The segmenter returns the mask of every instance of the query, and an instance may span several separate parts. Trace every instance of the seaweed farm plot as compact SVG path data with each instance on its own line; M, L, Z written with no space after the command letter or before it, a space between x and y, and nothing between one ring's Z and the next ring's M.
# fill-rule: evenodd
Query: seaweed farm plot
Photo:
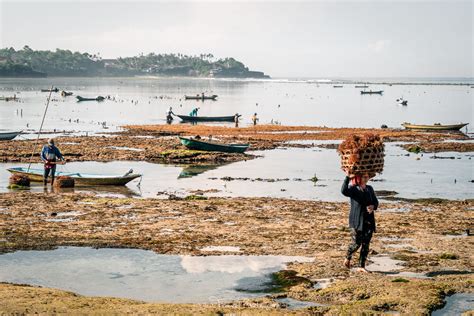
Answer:
M306 257L276 256L241 256L237 255L205 256L160 255L150 251L131 249L115 249L107 248L101 249L70 247L63 247L49 251L21 251L0 255L0 281L43 286L62 289L89 296L110 296L154 302L183 303L219 303L261 296L278 290L278 285L273 281L272 274L282 269L290 262L310 262L314 260Z

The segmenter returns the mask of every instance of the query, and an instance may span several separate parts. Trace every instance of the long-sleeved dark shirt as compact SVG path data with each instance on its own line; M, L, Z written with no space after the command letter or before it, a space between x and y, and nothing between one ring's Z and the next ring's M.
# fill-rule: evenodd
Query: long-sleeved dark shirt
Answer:
M371 229L374 233L376 229L374 212L373 211L370 215L367 210L367 206L372 205L374 206L374 211L378 208L379 203L374 191L370 185L366 185L366 189L363 189L358 186L349 186L350 177L346 177L341 188L341 193L345 196L350 197L351 207L349 215L349 227L353 228L360 231Z

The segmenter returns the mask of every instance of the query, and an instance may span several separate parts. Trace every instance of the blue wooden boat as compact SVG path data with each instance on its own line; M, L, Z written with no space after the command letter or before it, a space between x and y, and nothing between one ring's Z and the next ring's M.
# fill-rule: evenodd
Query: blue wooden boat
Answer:
M223 144L212 142L207 142L199 139L191 138L179 137L182 144L188 148L193 150L210 151L224 152L231 153L243 153L249 148L250 144Z

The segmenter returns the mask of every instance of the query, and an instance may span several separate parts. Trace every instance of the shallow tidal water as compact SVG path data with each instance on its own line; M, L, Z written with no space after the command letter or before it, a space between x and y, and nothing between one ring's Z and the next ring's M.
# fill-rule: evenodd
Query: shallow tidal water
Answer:
M339 192L344 176L340 168L338 155L335 149L313 148L293 148L254 152L264 157L223 165L191 166L182 166L136 162L120 161L104 163L98 162L73 162L63 166L58 166L59 171L110 174L123 174L131 168L136 172L144 174L140 187L136 186L140 180L136 180L123 187L104 186L100 187L76 187L73 192L93 192L104 195L113 196L151 197L167 197L167 193L182 196L191 194L196 190L203 190L205 196L256 197L271 197L330 201L346 201L347 199ZM436 156L452 157L456 159L432 159L433 154L415 155L406 156L407 152L394 143L386 143L385 171L371 183L376 190L389 190L398 192L400 197L409 198L426 198L431 197L453 199L461 199L472 198L474 183L470 182L473 178L473 161L470 153L443 153ZM16 166L26 166L27 164L9 164L0 164L0 192L7 192L9 174L6 168ZM33 184L31 191L43 191L42 184ZM315 183L309 180L316 175L319 180ZM231 178L249 178L235 180ZM231 177L229 182L224 177ZM33 167L42 168L38 164Z
M150 251L131 249L119 249L105 248L99 249L75 247L62 247L49 251L20 251L0 255L0 281L56 288L90 296L110 296L156 302L181 303L217 303L265 295L273 288L271 273L281 270L290 262L311 262L313 258L284 256L242 256L236 255L200 256L161 255Z
M74 96L64 98L54 92L43 130L58 130L90 132L112 131L123 125L132 124L165 124L165 113L170 105L177 114L187 114L195 107L200 107L199 115L212 116L242 114L242 126L250 124L250 116L257 111L261 123L280 122L284 125L311 125L337 127L379 127L383 124L398 128L403 121L421 124L470 122L468 128L472 131L474 120L472 104L474 90L468 85L395 85L369 84L371 90L384 90L384 95L360 95L360 89L353 84L347 84L342 88L334 89L332 84L318 84L304 80L235 80L168 78L50 78L18 79L6 78L0 80L0 95L10 96L14 94L21 98L21 102L0 102L0 129L27 130L36 131L39 127L48 93L39 92L52 86L74 92ZM184 95L194 95L202 92L219 95L218 101L184 101ZM92 102L76 102L75 95L90 97L110 95L116 101ZM399 106L395 100L401 97L409 101L408 106ZM105 130L100 122L106 122Z

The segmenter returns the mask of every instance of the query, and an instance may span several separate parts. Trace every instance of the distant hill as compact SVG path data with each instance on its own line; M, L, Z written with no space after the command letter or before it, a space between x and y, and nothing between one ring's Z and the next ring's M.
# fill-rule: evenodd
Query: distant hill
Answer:
M103 59L98 56L87 53L73 52L69 50L56 49L56 51L38 51L26 46L22 49L6 48L0 49L0 77L33 77L56 76L74 77L79 76L93 77L100 76L130 76L145 75L168 76L208 77L225 78L270 78L261 71L252 71L241 62L233 58L215 59L212 54L202 54L198 56L192 56L180 54L150 54L131 57L122 57L115 59Z

